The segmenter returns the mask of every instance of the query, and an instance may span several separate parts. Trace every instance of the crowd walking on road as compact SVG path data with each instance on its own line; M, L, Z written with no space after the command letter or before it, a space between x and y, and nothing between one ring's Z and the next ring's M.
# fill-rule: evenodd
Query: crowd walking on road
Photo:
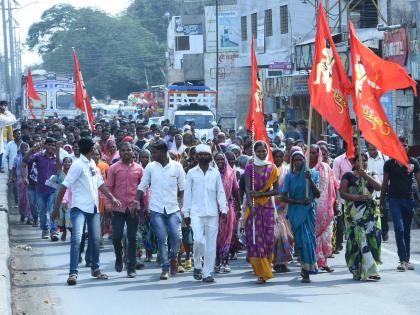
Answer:
M115 254L114 266L117 273L125 271L129 279L141 275L141 270L156 260L161 268L159 279L166 282L180 273L191 272L191 280L211 283L232 270L231 260L246 259L255 276L256 282L262 285L279 273L290 272L293 268L292 261L298 262L301 281L307 283L316 280L316 273L334 271L334 255L344 251L349 274L354 280L377 281L381 279L381 243L389 240L388 218L392 219L399 259L395 268L402 272L413 270L414 266L410 261L410 231L414 214L414 184L420 185L420 167L417 158L410 158L408 167L382 154L371 144L354 139L353 144L360 153L350 158L345 153L332 157L328 143L314 138L311 147L305 146L293 122L280 141L253 141L252 135L214 127L212 136L201 138L193 122L187 122L181 130L164 120L161 125L148 125L146 120L138 121L118 116L112 120L100 119L91 129L82 117L23 121L13 130L7 127L15 122L8 115L7 102L0 101L0 120L9 120L1 129L1 137L8 139L2 145L2 171L8 174L10 191L14 196L20 215L20 223L40 230L39 237L50 242L68 242L69 260L68 285L77 285L81 264L91 269L92 278L106 280L110 276L101 270L100 257L104 243L110 240ZM407 149L407 139L400 137L401 144Z

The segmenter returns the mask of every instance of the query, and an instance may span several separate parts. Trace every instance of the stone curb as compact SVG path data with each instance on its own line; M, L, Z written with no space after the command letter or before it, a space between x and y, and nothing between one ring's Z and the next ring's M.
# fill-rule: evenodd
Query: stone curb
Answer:
M7 178L6 174L1 173L0 176L0 314L8 315L12 315L11 308L11 276L9 268L9 258L10 254L9 239L8 213L7 196Z

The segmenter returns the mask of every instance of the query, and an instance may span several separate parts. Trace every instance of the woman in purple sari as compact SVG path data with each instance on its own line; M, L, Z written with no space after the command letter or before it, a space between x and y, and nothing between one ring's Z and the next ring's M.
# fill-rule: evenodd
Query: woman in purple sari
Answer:
M268 160L268 147L266 143L262 141L255 142L253 150L254 152L253 163L247 165L245 169L245 180L246 202L247 207L244 216L247 248L248 250L247 257L252 266L255 273L258 278L257 283L262 284L272 277L272 262L274 246L275 209L273 204L272 197L279 194L278 183L279 172L276 166Z
M26 153L29 149L29 145L23 141L19 147L18 151L13 164L13 175L16 180L16 184L18 191L18 204L20 215L20 222L24 223L26 218L26 224L32 224L32 216L30 207L29 200L28 190L23 177L27 172L23 172L23 160Z
M218 273L221 269L221 265L223 265L223 270L226 274L231 271L229 264L229 255L232 237L234 230L236 219L236 215L234 205L234 200L239 200L239 188L236 175L223 153L220 152L215 155L214 159L221 175L225 193L228 204L228 208L227 221L219 220L219 227L217 241L217 250L215 271Z

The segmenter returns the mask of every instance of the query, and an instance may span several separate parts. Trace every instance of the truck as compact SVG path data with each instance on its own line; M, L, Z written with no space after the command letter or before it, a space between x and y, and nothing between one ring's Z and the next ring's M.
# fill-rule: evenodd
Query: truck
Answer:
M167 119L179 129L181 129L188 123L194 123L196 132L198 133L201 139L207 139L212 137L212 129L216 124L216 112L217 108L216 104L217 92L205 86L184 86L170 85L165 90L165 98L164 117Z
M75 99L75 84L72 75L59 75L55 73L50 73L43 70L34 70L32 72L34 87L41 99L41 101L35 101L32 105L34 114L36 119L41 119L42 117L57 116L60 118L66 117L71 119L81 114L80 110L75 108L74 97ZM33 118L30 112L27 101L26 88L23 91L23 116L29 119ZM22 82L26 82L26 78L24 77Z

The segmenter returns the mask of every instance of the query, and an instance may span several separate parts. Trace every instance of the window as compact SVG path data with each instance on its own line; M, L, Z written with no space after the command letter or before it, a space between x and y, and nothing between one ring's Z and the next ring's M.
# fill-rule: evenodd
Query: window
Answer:
M176 51L181 51L190 50L190 47L189 36L177 36L176 39Z
M272 10L270 9L266 10L265 11L265 31L265 37L269 37L273 35L272 20Z
M70 110L75 109L74 98L74 94L73 94L66 92L57 92L56 97L56 107L57 109L66 110Z
M378 7L378 0L372 1L356 2L350 4L350 18L356 28L376 28L378 23L379 23L377 5Z
M247 39L247 18L246 16L242 16L241 19L241 35L242 41L246 41Z
M280 26L281 34L287 34L288 32L288 22L289 18L288 13L288 6L286 5L280 7Z
M257 13L253 13L252 15L251 13L251 27L252 35L255 39L257 36Z
M31 103L33 108L36 109L41 109L42 107L47 108L47 92L45 91L37 91L38 94L41 100L39 101L32 101Z

